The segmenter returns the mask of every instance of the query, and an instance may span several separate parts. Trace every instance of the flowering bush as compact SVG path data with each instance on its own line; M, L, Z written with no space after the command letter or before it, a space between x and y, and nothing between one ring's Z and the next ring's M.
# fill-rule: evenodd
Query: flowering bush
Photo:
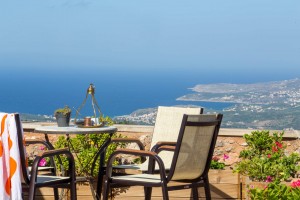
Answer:
M285 155L284 150L286 149L286 145L282 141L282 137L285 132L278 133L276 132L270 135L269 131L254 131L249 135L245 133L244 137L248 146L246 149L240 152L240 157L242 159L235 167L234 171L246 176L249 176L250 179L254 181L265 181L270 182L276 180L280 181L289 179L295 175L299 169L298 162L300 161L300 157L298 153L293 153L289 155Z
M222 159L218 158L220 157L214 156L211 161L210 168L211 169L224 169L225 167L225 163L220 161ZM224 161L230 157L226 154L224 154L223 157L223 161Z
M44 158L42 158L39 163L38 165L43 167L47 165L48 163L46 159Z
M279 181L272 182L267 185L263 188L255 188L250 186L249 191L249 196L251 199L260 200L267 200L265 199L272 200L289 200L300 199L300 180L298 180L293 182L289 185L283 183L277 182Z
M298 181L294 181L291 183L291 187L294 188L300 188L300 180L296 180Z
M246 134L244 137L248 146L246 149L240 152L241 161L236 165L234 171L249 177L253 181L261 181L265 183L263 188L261 187L248 186L249 192L249 198L257 200L263 200L267 199L272 200L282 199L286 200L291 199L300 199L300 180L294 182L290 185L280 182L288 180L294 177L299 169L300 169L298 163L300 161L300 157L298 153L292 153L289 155L285 154L286 145L282 141L283 132L279 133L276 132L270 135L269 131L253 131L250 135Z
M33 145L29 145L31 146L30 148L26 148L27 158L28 166L31 166L36 156L37 155L42 152L46 149L45 146L38 144L40 145L35 144ZM41 159L41 160L38 165L41 166L50 166L50 158L48 157L46 158Z

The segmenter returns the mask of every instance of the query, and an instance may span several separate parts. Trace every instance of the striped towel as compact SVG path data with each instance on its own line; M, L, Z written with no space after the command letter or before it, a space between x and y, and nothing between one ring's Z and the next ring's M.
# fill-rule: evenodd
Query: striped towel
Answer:
M17 134L16 123L14 114L0 113L0 120L1 124L0 131L0 199L7 200L18 200L22 199L22 175L20 157L19 147L18 143Z

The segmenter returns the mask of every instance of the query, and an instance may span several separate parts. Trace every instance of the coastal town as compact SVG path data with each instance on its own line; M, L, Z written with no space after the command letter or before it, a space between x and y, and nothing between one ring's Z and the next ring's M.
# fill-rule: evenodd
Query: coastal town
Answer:
M193 88L194 93L185 95L177 99L180 105L180 101L201 102L201 101L212 102L230 102L234 104L221 110L216 110L209 108L204 108L205 112L211 113L216 112L222 112L224 115L224 120L222 126L228 128L261 129L276 129L280 130L287 129L300 129L300 119L296 117L300 115L300 79L293 79L291 80L242 85L244 84L222 84L198 85ZM150 108L146 109L140 109L128 115L114 117L114 121L120 123L151 125L155 123L157 108Z

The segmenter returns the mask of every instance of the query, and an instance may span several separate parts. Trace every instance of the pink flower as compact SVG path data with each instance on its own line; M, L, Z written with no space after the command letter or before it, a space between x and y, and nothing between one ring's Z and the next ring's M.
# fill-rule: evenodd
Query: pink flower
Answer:
M281 143L277 141L276 144L276 145L280 150L282 147L282 143Z
M217 161L220 159L216 156L213 156L212 160Z
M277 152L278 151L277 146L273 146L272 149L273 152Z
M291 187L296 188L296 187L300 187L300 180L296 180L298 181L294 181L291 183Z
M229 156L225 154L224 153L223 158L224 160L229 159Z
M269 158L271 158L271 155L269 154L266 156Z
M45 146L40 146L39 149L41 150L45 150Z
M271 176L267 176L267 178L265 182L272 182L272 177Z
M42 158L39 163L38 166L46 166L47 162L45 158Z

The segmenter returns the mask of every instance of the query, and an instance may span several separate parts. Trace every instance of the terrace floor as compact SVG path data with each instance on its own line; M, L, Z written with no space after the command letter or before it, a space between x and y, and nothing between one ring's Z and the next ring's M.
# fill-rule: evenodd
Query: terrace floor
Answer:
M210 170L209 177L211 188L212 199L218 200L223 199L244 199L245 195L245 188L238 174L233 174L231 170L217 171L219 170ZM233 153L229 156L234 159L234 154L238 155L239 149L243 147L242 142L242 135L251 131L251 130L226 129L222 129L220 133L220 144L224 143L224 145L219 145L216 150L225 149L227 151L228 144L230 147L237 146L236 148L232 148ZM121 134L129 137L140 138L146 135L151 136L152 127L146 126L118 126L118 132ZM124 192L116 196L115 200L135 200L144 199L143 187L131 187ZM83 185L77 184L77 196L79 200L93 200L89 184ZM169 194L171 200L177 200L190 199L190 190L181 190L179 191L171 191ZM34 125L32 128L30 124L25 124L25 137L31 139L43 139L44 135L42 134L34 133L34 127L42 124ZM40 195L38 199L48 200L53 199L53 189L44 189L40 191ZM293 143L298 142L298 134L292 133L288 133L288 139L289 147L298 146L300 145L293 145ZM152 199L162 199L161 188L153 188ZM199 199L205 199L204 193L203 189L199 189ZM59 135L51 135L50 140L53 144L57 139ZM294 152L294 149L290 150Z
M144 188L135 186L135 187L128 188L130 189L125 193L123 193L119 195L114 199L116 200L129 200L127 199L134 200L139 200L144 199L144 196L143 189ZM180 200L191 199L190 196L190 190L181 190L179 191L171 191L169 192L169 196L170 200ZM212 186L211 191L212 199L218 200L225 199L241 199L239 198L234 198L229 195L228 195L221 191L217 188ZM158 200L162 199L162 194L160 188L154 188L153 190L152 199L154 200ZM205 199L204 191L203 189L199 189L199 199Z
M223 199L232 200L243 199L245 195L245 188L241 181L239 174L233 174L231 170L210 170L209 174L211 194L213 200L219 200ZM117 194L114 199L117 200L140 200L144 199L144 194L143 187L137 186L124 188L122 192ZM93 200L93 199L89 183L83 182L85 183L77 183L77 200ZM171 191L170 190L169 195L170 200L180 200L191 199L190 189L185 190ZM53 190L50 188L42 188L38 193L38 200L53 200ZM161 188L153 188L152 197L153 200L157 200L162 199L162 195ZM205 199L204 190L203 188L199 188L199 199ZM63 199L69 199L67 195Z

